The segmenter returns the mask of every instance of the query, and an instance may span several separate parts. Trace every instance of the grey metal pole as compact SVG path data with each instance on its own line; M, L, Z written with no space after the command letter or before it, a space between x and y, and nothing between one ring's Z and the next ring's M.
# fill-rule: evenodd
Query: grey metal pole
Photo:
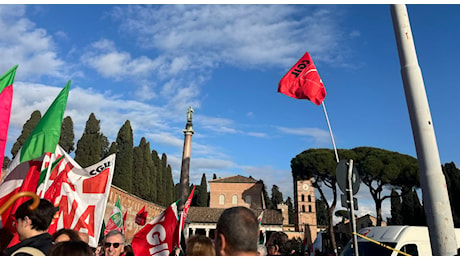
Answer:
M352 232L353 244L354 246L355 256L359 256L358 245L356 231L357 233L356 226L356 221L354 215L355 215L354 210L353 188L352 182L353 170L353 161L354 160L350 159L348 165L347 185L348 189L348 197L350 208L350 221Z
M444 174L443 176L436 140L434 129L421 71L419 67L406 6L402 4L392 4L390 7L401 66L401 72L405 93L415 144L420 172L420 179L423 197L423 202L426 215L432 251L433 256L448 256L455 255L457 251L457 246L451 209Z

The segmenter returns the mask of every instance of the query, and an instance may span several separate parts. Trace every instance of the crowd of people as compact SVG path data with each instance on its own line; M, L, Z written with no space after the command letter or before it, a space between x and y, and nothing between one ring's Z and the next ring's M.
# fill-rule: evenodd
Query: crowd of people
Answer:
M100 243L97 248L93 248L88 245L89 239L88 234L69 229L59 229L51 235L47 231L56 212L56 208L48 200L42 199L35 210L29 210L32 200L27 201L19 206L15 213L15 224L20 243L5 249L2 254L8 256L28 256L32 255L67 256L134 256L133 248L127 242L123 232L115 230L108 232ZM265 245L259 244L259 224L256 216L251 210L245 207L233 207L225 210L221 215L217 224L214 241L203 235L195 235L186 239L184 248L175 248L171 252L171 256L252 256L293 255L297 253L289 245L290 240L284 232L273 232Z

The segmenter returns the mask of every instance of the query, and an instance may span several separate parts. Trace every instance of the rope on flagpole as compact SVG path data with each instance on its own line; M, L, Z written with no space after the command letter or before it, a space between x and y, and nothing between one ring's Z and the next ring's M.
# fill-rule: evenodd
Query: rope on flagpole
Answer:
M323 108L326 119L328 125L329 131L331 138L334 150L337 163L339 163L339 158L333 135L330 124L326 109L324 102L324 101L321 103Z

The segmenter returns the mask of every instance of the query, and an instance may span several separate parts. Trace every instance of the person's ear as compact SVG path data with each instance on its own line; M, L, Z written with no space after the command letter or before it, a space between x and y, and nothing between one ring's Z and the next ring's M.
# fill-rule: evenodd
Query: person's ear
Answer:
M227 246L225 245L227 244L225 236L221 233L219 235L219 239L217 240L219 244L220 255L222 256L226 255L225 251Z
M278 253L279 251L279 246L278 245L274 245L275 251L276 252Z

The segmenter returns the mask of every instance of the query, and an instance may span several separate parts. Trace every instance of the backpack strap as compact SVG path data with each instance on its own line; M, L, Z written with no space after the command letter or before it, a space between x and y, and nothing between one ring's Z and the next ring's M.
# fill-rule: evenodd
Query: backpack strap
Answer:
M20 253L25 253L34 256L45 256L45 255L41 250L31 247L24 247L20 248L11 254L11 256L14 256Z

